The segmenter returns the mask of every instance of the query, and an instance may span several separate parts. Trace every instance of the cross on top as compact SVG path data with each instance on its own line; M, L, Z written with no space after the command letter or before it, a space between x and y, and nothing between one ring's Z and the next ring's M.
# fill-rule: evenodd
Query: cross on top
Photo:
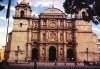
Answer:
M53 7L54 9L54 0L53 1L52 9Z

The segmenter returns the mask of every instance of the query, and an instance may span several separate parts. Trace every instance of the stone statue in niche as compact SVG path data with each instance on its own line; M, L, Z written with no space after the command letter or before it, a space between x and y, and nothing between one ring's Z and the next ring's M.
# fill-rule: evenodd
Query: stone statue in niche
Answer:
M51 33L50 31L50 41L56 41L56 34L53 30Z
M63 33L60 33L60 41L63 41Z
M34 38L36 41L38 34L36 32L34 33L33 34Z
M66 36L66 38L67 40L72 39L72 32L71 31L67 31Z
M64 54L63 53L63 49L61 47L60 49L60 55Z
M43 23L43 27L47 26L46 25L46 20L44 20Z
M46 39L46 33L43 33L43 41L47 40Z
M50 27L54 28L56 25L56 21L55 20L51 20L50 23Z
M60 22L60 27L63 27L64 25L64 21L62 19Z
M42 54L43 56L45 52L45 48L42 48Z

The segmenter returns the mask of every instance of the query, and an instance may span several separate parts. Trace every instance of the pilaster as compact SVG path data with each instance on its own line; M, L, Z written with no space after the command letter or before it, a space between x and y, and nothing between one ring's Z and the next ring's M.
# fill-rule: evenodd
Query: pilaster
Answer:
M27 60L30 59L31 59L32 55L31 57L32 53L32 49L31 44L28 44L28 45L27 49L28 47L27 51L28 49L27 53L28 51L26 58L27 56Z

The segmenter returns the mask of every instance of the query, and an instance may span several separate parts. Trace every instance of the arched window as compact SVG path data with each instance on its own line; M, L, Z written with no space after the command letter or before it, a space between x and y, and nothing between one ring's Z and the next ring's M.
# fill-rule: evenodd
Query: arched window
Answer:
M23 9L20 13L20 17L24 17L24 12Z

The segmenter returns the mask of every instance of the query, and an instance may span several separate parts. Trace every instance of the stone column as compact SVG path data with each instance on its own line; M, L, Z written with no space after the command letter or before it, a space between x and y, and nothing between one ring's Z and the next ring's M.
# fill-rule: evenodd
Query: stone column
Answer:
M42 43L39 47L39 61L43 61L43 57L42 52L43 48L42 50L43 46L42 48Z
M28 44L28 45L27 49L28 47L27 51L28 49L27 53L28 52L27 56L27 60L30 59L31 59L32 55L31 56L32 50L31 44Z
M60 31L58 31L58 43L60 40Z
M43 19L41 19L41 24L40 22L42 28L43 26Z
M64 43L66 43L66 31L64 31L64 38L63 36L64 40Z
M65 43L64 46L64 61L67 61L67 47Z
M24 13L25 17L27 17L27 9L23 10L25 11L25 15Z
M40 31L40 42L44 41L43 40L42 35L42 31Z
M20 13L18 9L18 17L20 17Z
M60 20L58 18L58 27L60 27Z
M18 12L19 14L18 9L16 9L16 13L15 17L18 16Z
M57 49L57 61L59 62L61 58L60 51L60 46L58 44Z
M33 34L31 30L29 28L28 33L28 42L32 42L31 41Z
M20 15L19 9L16 9L16 16L19 17Z
M64 29L66 27L66 23L64 19Z
M48 42L48 31L46 29L46 42Z
M49 61L48 58L49 58L48 54L49 56L49 48L47 44L46 45L45 50L46 54L45 57L45 61Z
M46 20L47 28L49 27L49 20L48 19Z

